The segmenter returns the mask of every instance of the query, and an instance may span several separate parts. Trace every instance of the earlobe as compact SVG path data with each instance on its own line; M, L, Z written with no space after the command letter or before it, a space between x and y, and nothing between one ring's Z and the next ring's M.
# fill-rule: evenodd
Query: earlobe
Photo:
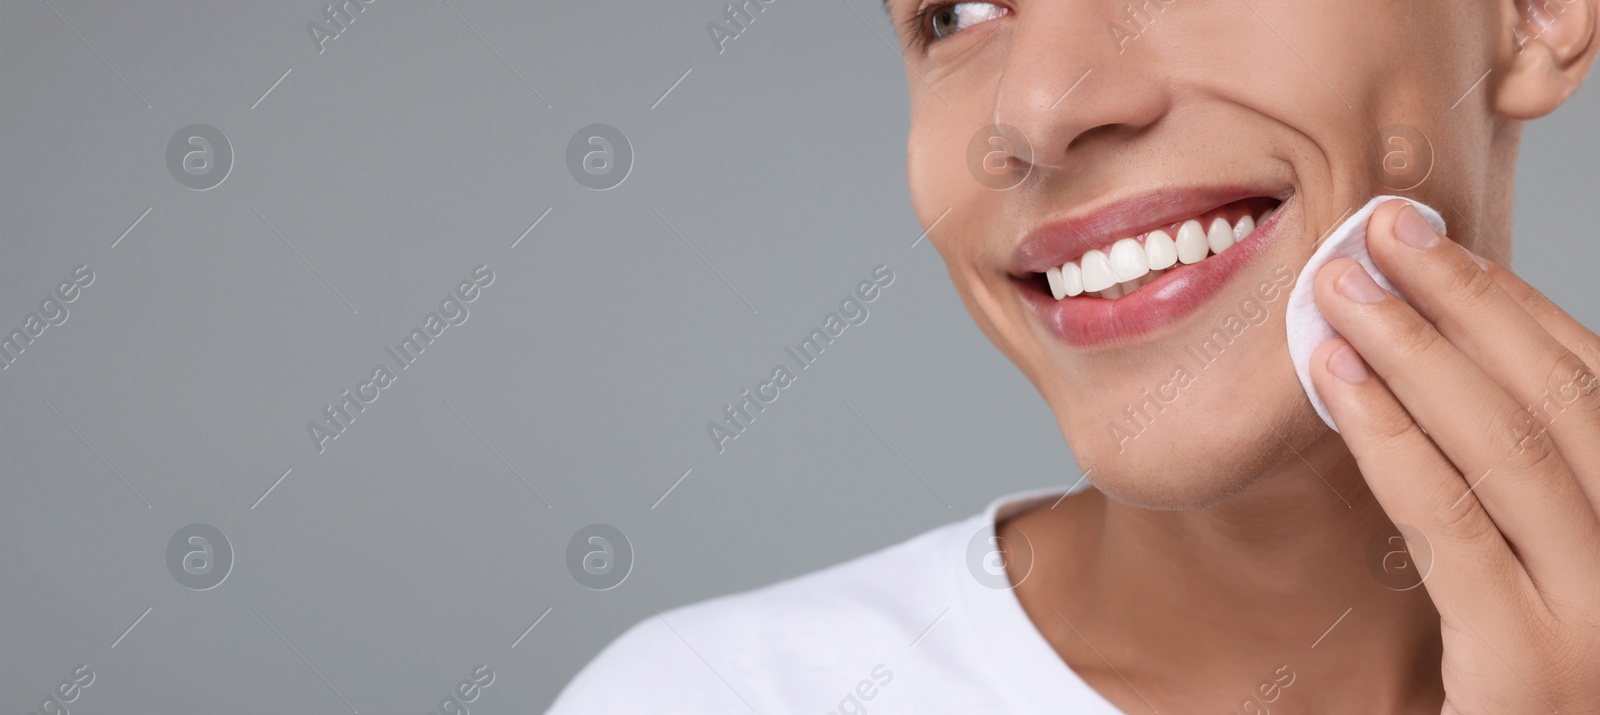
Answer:
M1494 104L1495 113L1514 119L1526 120L1544 116L1560 106L1582 83L1600 48L1600 30L1597 26L1596 0L1501 0L1513 6L1510 13L1514 23L1500 47L1501 60Z

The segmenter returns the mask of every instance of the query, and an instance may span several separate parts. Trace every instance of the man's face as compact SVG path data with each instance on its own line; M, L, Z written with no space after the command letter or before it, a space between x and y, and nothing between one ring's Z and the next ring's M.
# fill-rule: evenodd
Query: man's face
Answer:
M1283 314L1290 288L1323 234L1376 194L1404 194L1438 207L1458 239L1472 244L1476 208L1506 163L1496 152L1505 129L1487 108L1492 84L1481 81L1518 17L1497 4L1413 0L1022 0L945 4L889 0L905 51L912 110L907 164L913 201L958 290L977 323L1034 384L1051 407L1079 463L1100 489L1124 501L1156 506L1202 505L1223 498L1327 432L1300 388L1286 350Z

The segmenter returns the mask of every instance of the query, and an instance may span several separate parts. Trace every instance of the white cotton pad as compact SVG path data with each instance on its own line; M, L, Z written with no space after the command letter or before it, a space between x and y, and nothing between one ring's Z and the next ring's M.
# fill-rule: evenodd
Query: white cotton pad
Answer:
M1372 199L1332 231L1304 266L1288 298L1286 313L1288 349L1298 377L1307 396L1318 414L1331 429L1338 430L1311 380L1310 362L1313 351L1323 342L1338 335L1318 309L1313 294L1313 283L1317 271L1331 259L1339 257L1349 258L1361 264L1380 286L1404 300L1404 296L1371 260L1366 244L1366 229L1372 213L1380 203L1394 199L1407 200L1438 231L1445 234L1445 222L1433 208L1411 199L1394 196L1380 196Z

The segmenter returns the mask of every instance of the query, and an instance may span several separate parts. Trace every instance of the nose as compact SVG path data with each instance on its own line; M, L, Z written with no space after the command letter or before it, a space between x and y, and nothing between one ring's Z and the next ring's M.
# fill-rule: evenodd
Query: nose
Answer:
M996 92L992 121L1016 127L1029 142L1032 156L1017 157L1036 166L1063 167L1093 144L1124 142L1139 135L1171 110L1173 92L1162 80L1157 47L1152 38L1139 37L1147 26L1129 20L1141 17L1139 6L1122 7L1103 3L1027 3L1016 11L1006 62ZM1143 6L1161 8L1161 0L1146 0ZM1160 18L1146 14L1151 23Z

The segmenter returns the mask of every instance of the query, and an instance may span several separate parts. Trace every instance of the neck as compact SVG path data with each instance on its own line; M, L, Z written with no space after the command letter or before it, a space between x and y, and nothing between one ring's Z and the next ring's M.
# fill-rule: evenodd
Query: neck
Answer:
M1187 711L1214 704L1214 711L1258 713L1278 708L1309 712L1403 712L1413 707L1437 711L1440 702L1438 617L1399 541L1387 541L1394 528L1372 497L1342 441L1332 432L1265 474L1246 491L1214 507L1195 510L1152 510L1117 503L1092 490L1063 501L1060 508L1027 513L1004 527L1024 530L1035 549L1034 573L1016 589L1025 609L1062 656L1097 689L1131 712L1153 707Z

